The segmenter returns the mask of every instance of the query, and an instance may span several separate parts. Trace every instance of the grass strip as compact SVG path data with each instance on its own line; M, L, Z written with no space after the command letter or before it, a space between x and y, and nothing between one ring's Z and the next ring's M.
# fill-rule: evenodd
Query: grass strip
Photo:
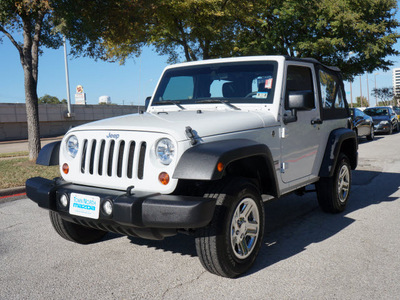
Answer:
M15 187L24 186L25 182L28 178L40 176L45 178L52 179L60 176L59 167L57 166L50 166L52 167L37 165L33 162L30 162L27 157L17 157L15 158L0 160L0 189L10 188Z
M24 156L28 156L29 153L26 151L22 151L20 152L3 153L0 153L0 158L19 157Z

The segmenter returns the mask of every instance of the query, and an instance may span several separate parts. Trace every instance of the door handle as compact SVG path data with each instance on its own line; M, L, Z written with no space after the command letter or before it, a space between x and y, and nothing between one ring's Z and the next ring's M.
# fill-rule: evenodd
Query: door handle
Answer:
M311 120L311 125L321 124L324 122L320 119L315 119Z

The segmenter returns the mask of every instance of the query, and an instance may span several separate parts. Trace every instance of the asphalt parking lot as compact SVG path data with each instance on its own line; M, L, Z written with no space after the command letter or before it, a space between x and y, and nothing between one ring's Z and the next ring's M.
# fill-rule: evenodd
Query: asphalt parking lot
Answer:
M100 243L83 246L66 241L59 237L51 227L47 212L28 199L24 199L0 204L0 299L225 299L229 298L254 299L397 299L400 292L400 233L400 162L399 155L400 133L389 135L379 135L374 142L361 141L359 147L359 167L352 173L353 181L351 198L345 213L335 215L324 214L318 207L315 193L309 193L302 197L292 195L265 203L267 233L258 259L248 274L236 279L228 279L215 276L205 271L197 258L192 237L181 235L160 241L149 241L110 234Z

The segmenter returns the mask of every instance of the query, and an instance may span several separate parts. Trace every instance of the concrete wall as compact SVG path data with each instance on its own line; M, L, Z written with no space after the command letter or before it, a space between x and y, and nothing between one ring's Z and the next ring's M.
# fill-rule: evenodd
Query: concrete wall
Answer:
M144 110L144 106L98 105L72 105L72 115L69 119L67 116L67 105L57 104L40 104L39 107L40 132L42 137L58 136L66 133L69 128L96 120L122 115L136 113L140 110ZM0 103L0 141L12 140L27 139L27 121L25 104L4 103Z

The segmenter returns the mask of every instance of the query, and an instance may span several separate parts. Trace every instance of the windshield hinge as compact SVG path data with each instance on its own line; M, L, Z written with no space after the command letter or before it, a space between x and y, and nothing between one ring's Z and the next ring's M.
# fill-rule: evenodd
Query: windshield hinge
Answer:
M193 133L193 129L189 126L187 126L185 130L186 136L190 139L191 145L196 145L197 143L196 139L195 138L195 134Z

